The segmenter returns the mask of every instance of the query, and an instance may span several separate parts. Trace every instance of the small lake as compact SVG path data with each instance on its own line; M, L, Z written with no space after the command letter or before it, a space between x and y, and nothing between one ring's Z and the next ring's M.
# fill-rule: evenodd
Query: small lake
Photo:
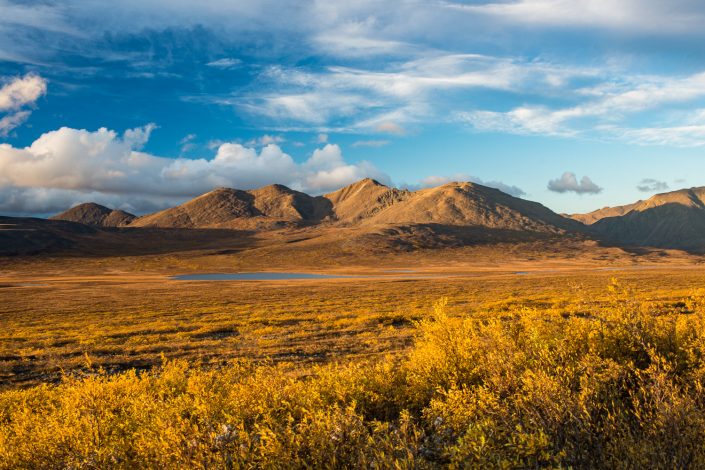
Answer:
M295 280L318 279L358 278L366 276L351 276L323 274L280 272L249 272L247 273L211 273L176 275L170 278L174 280L191 281L218 281L241 280L253 281L272 280Z

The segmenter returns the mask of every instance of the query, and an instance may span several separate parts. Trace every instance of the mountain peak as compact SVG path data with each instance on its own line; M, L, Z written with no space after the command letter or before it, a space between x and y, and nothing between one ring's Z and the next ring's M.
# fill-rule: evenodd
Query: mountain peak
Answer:
M80 204L50 218L52 220L62 220L82 223L88 225L110 227L114 227L127 225L133 221L136 217L131 214L121 210L113 210L105 206L92 202Z

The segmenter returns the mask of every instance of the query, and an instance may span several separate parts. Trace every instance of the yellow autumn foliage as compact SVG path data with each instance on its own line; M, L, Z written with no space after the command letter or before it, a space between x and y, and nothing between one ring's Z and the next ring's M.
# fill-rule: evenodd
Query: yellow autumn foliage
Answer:
M448 315L445 299L438 302L431 313L417 322L415 345L402 357L315 366L259 365L240 361L221 368L204 368L182 361L167 361L153 372L108 374L95 371L89 377L66 378L59 384L0 392L0 468L31 468L439 468L705 468L705 304L701 293L694 293L669 311L639 299L615 281L609 286L610 302L592 305L575 302L561 312L515 306L498 315Z

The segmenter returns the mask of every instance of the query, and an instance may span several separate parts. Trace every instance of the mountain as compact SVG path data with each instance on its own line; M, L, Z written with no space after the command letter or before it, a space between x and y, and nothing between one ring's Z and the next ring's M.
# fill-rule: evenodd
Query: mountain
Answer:
M247 191L228 188L219 188L178 206L138 218L130 225L136 227L189 228L261 228L276 227L288 224L302 224L318 222L330 214L330 201L320 197L312 197L304 193L298 192L281 185L271 185L259 189Z
M404 200L410 196L411 192L388 187L373 179L367 178L323 196L330 202L334 219L347 224L352 224L371 217L382 210Z
M511 196L495 189L472 183L452 183L437 187L413 192L389 187L369 178L357 182L324 196L313 197L280 185L272 185L253 190L245 191L227 188L219 188L173 208L141 217L131 223L131 227L196 228L279 228L287 226L314 226L326 221L326 226L337 225L352 227L427 225L431 224L458 227L472 227L545 233L556 233L567 230L579 230L582 225L552 212L540 204Z
M705 251L705 187L698 187L654 195L650 199L635 203L631 209L622 215L602 218L591 225L591 229L602 238L618 244L680 249L700 252Z
M409 193L375 212L376 213L363 222L367 224L404 225L415 224L434 224L448 226L482 227L492 229L524 231L546 233L557 233L569 230L580 230L581 224L557 214L540 204L508 195L500 190L469 182L455 182L432 188L424 189Z
M571 214L565 215L586 225L590 225L604 218L620 216L624 215L632 210L643 201L640 200L634 203L626 205L610 207L606 207L584 214Z
M2 235L13 239L26 238L9 251L16 253L42 252L68 250L96 253L124 252L151 253L165 250L210 249L221 252L223 248L239 250L251 246L269 247L281 254L303 250L307 253L330 253L334 256L352 256L358 253L380 253L486 244L535 242L586 229L583 224L555 213L540 204L511 196L496 189L473 183L458 182L416 191L393 188L372 179L364 179L323 196L311 196L278 184L251 190L218 188L177 206L138 218L91 203L75 207L55 217L80 222L67 227L56 225L60 220L43 221L54 224L41 224L35 219L16 219ZM81 226L93 232L76 232Z
M331 202L323 197L312 197L304 193L293 190L283 185L275 184L254 190L248 191L254 198L254 206L261 214L267 217L278 218L286 220L315 221L319 221L331 215Z
M93 203L84 203L67 210L50 218L50 220L61 220L81 223L87 225L106 227L116 227L128 225L137 217L122 210L113 210L99 204Z

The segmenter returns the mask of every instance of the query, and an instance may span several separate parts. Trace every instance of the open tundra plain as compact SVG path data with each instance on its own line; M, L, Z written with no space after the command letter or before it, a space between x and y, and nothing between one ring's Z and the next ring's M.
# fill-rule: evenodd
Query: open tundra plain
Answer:
M65 467L75 468L194 467L366 467L427 468L454 466L518 468L643 466L664 468L705 465L705 394L705 258L696 250L621 244L568 217L486 187L462 182L410 194L365 180L306 205L306 195L277 186L247 193L222 188L172 209L139 218L89 203L50 219L3 218L4 255L0 260L0 464L5 468ZM687 232L701 213L695 210L679 227ZM676 246L680 237L663 243Z

